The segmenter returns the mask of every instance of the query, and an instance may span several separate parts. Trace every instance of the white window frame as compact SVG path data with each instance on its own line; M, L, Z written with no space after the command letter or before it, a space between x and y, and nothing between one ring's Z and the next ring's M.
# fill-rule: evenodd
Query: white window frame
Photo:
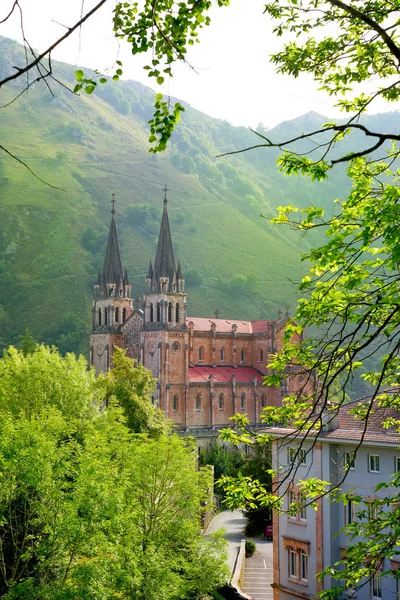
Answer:
M304 494L300 493L299 496L299 501L301 505L301 507L299 512L300 520L302 521L306 521L307 519L307 508L306 503L307 505L307 500Z
M354 470L355 468L355 452L353 451L348 451L344 453L344 461L345 469Z
M309 581L308 580L308 555L304 550L300 550L300 581L305 582Z
M288 555L288 568L289 578L292 579L298 579L297 574L297 552L293 548L289 548Z
M307 465L307 450L303 448L300 448L298 451L298 464L303 465Z
M368 460L369 472L374 473L379 473L380 471L380 455L370 454L368 456Z
M296 448L292 447L288 447L287 450L287 464L290 465L294 463L296 452Z
M349 525L354 522L355 516L354 504L351 498L347 502L344 507L345 511L345 526Z
M382 581L380 569L374 573L374 574L371 580L371 596L373 600L380 600L383 598L382 593ZM374 593L377 592L377 594Z

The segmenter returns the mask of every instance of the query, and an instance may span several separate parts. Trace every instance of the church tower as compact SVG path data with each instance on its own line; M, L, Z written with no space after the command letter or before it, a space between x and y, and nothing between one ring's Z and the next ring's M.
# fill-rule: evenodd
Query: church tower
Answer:
M90 364L94 366L97 374L109 371L114 345L123 347L123 337L120 328L132 312L133 306L131 295L131 285L128 278L127 270L122 268L116 224L115 197L113 193L112 202L111 221L108 238L105 257L102 271L99 270L97 279L94 288L94 297L92 310L93 316L93 327L90 339Z
M143 361L145 367L151 369L153 374L158 380L157 396L159 405L165 412L167 416L172 418L175 412L178 421L184 421L184 411L185 401L188 391L188 343L189 335L186 322L187 310L186 295L184 291L184 280L180 264L176 265L173 250L168 214L167 188L164 187L164 206L155 260L154 264L150 261L146 281L149 291L144 297L144 319L142 333Z

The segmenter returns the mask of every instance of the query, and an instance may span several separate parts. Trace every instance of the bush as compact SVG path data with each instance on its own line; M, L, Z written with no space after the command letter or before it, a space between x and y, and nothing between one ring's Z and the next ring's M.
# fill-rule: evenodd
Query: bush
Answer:
M251 540L246 540L245 547L246 556L247 555L253 555L256 550L256 544Z

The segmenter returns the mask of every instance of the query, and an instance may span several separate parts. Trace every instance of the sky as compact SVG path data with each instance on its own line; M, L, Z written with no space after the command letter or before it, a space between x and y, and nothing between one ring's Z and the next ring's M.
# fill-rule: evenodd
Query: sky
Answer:
M274 66L269 63L269 55L283 48L283 40L274 36L272 32L272 24L268 16L263 15L264 0L231 0L231 7L215 8L211 11L212 24L200 33L201 43L191 48L187 58L191 66L181 64L174 68L174 76L160 91L185 101L202 112L217 118L224 119L236 126L241 125L255 127L261 122L269 128L313 110L331 119L341 114L334 107L334 100L318 90L318 85L307 74L296 79L289 76L276 74ZM83 27L53 52L52 58L78 66L89 67L103 72L114 65L116 57L123 62L124 79L133 79L155 89L156 83L148 78L142 67L146 62L144 57L132 56L128 44L115 38L112 30L111 15L114 0L110 0ZM23 10L25 34L31 45L38 50L44 50L65 31L65 26L70 26L78 20L81 12L82 0L19 0ZM15 13L11 19L0 25L0 34L21 41L20 20L19 14ZM12 5L12 0L2 0L0 10L0 22ZM84 14L96 4L95 0L84 0ZM384 105L376 105L374 113L385 109Z

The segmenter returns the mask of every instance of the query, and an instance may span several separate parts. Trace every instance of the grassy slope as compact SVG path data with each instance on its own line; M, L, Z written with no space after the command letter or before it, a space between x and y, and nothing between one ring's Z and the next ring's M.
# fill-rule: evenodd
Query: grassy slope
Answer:
M176 257L181 258L183 272L194 268L203 274L203 285L188 289L189 314L210 316L218 306L222 316L241 318L274 317L279 306L295 304L295 289L289 280L298 280L305 268L300 262L299 251L306 249L309 242L270 224L259 216L261 211L269 216L279 204L328 204L337 191L337 180L317 186L301 180L284 178L276 172L276 154L259 151L215 160L216 154L254 143L254 136L244 128L233 128L228 123L212 119L188 107L168 151L156 156L148 153L146 121L151 113L152 91L134 82L106 83L97 95L76 97L59 87L55 90L56 98L51 97L44 86L36 85L14 104L0 112L0 125L3 145L28 164L43 178L66 191L51 189L33 178L22 166L3 154L0 163L0 340L5 345L14 340L28 326L38 339L59 344L62 349L84 349L90 324L90 296L97 269L103 263L104 243L92 252L82 246L81 237L89 225L105 236L108 229L111 192L117 192L118 222L124 263L128 268L135 295L144 293L144 278L150 258L154 258L157 238L156 224L151 230L135 225L127 216L127 206L134 204L161 206L164 181L169 187L169 206ZM258 292L234 297L221 283L238 273L254 273L258 281ZM0 37L0 51L5 58L3 69L15 63L21 49L14 43ZM71 80L73 68L59 63L55 71L66 81ZM0 95L2 104L13 97L18 89L11 87ZM282 125L284 132L294 126L290 123Z

